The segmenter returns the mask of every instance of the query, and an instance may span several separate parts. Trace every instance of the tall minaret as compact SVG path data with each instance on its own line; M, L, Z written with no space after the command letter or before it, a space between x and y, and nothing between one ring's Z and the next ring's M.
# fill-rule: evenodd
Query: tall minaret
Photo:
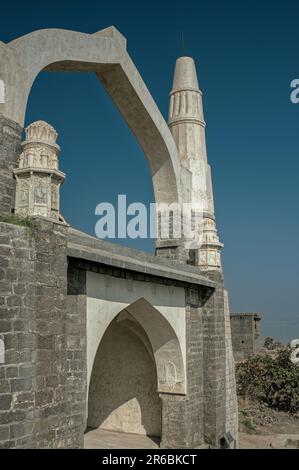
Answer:
M182 166L188 169L192 173L191 200L192 204L200 204L203 209L203 223L202 244L200 249L196 250L195 257L195 264L203 270L221 270L221 259L220 252L223 245L219 241L215 222L213 192L210 167L208 163L205 138L205 125L202 100L202 93L199 88L194 60L189 57L179 57L176 62L173 83L173 88L170 94L169 126L177 146Z

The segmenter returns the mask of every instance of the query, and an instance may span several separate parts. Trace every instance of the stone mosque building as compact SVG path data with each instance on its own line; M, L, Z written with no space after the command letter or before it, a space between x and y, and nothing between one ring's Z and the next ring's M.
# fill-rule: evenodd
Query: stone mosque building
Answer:
M5 94L0 110L0 337L5 347L5 357L0 366L0 448L83 448L86 428L101 429L158 437L161 448L236 448L238 441L238 416L228 292L225 290L221 260L222 245L217 234L211 173L206 151L203 103L194 61L189 57L180 57L176 62L167 124L127 52L126 40L113 26L94 34L51 29L36 31L6 44L0 41L0 78ZM202 245L198 248L187 248L183 238L157 239L155 256L103 241L74 229L66 223L60 212L60 188L67 176L59 170L60 147L57 143L57 131L42 119L27 126L25 141L21 141L28 96L33 82L40 71L62 71L67 70L95 73L133 132L147 159L151 172L156 203L200 203L203 209Z

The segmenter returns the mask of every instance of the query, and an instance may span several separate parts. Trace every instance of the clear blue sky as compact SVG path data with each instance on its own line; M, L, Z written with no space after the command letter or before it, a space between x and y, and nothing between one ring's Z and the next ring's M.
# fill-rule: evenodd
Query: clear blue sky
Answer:
M127 38L129 52L163 114L167 118L168 100L175 60L180 55L190 55L196 60L201 87L203 91L207 129L208 156L212 167L219 233L224 244L223 258L226 281L233 311L257 311L263 315L263 333L285 341L299 337L299 254L298 244L299 104L295 105L290 102L290 81L299 77L299 1L204 1L193 0L177 1L97 1L93 0L40 2L17 0L0 4L0 40L7 42L32 30L44 28L65 28L91 33L114 24ZM93 234L96 220L93 209L101 201L115 201L118 193L127 194L129 201L150 202L153 198L150 174L145 159L132 134L94 76L89 74L41 73L34 84L27 109L26 124L41 118L54 125L60 134L59 141L62 148L61 169L68 174L62 193L62 208L64 216L75 226ZM152 251L151 241L138 240L128 245ZM185 50L181 44L181 31L185 35Z

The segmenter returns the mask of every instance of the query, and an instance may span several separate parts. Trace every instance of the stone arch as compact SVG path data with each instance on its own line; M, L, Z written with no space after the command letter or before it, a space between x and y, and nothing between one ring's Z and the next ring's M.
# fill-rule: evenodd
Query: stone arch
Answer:
M161 436L161 427L162 413L159 393L176 394L185 394L185 373L183 359L179 341L172 327L163 315L144 298L140 298L112 317L102 334L93 363L91 377L88 386L88 426L126 432L141 433L157 436ZM138 356L138 361L134 361L134 356ZM124 376L127 367L128 377Z
M89 387L88 406L87 429L96 429L100 428L113 431L160 437L162 416L161 401L157 392L157 376L154 358L149 343L143 333L141 328L128 318L121 319L118 315L110 324L104 334L97 351L94 363Z
M151 170L155 197L156 202L181 202L183 196L181 186L181 178L188 178L186 172L182 174L177 148L170 131L166 123L126 50L126 40L113 26L93 34L88 34L58 29L46 29L33 32L17 39L6 45L0 42L0 79L4 79L7 86L5 103L0 105L0 111L6 117L23 126L27 102L31 87L37 75L42 71L86 71L95 73L104 86L134 134L145 154Z

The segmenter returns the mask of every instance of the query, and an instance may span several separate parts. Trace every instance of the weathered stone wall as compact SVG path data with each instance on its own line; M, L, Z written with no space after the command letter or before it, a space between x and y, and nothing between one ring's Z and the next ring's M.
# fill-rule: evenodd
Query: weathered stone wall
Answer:
M113 278L119 278L179 287L185 290L184 308L185 314L187 394L160 393L162 404L162 448L195 448L207 443L218 448L225 433L234 431L234 417L231 406L233 402L232 369L228 363L229 353L227 322L222 276L219 272L209 273L209 277L216 282L216 291L209 287L137 272L72 258L67 262L67 229L65 225L36 218L30 228L0 223L0 333L5 342L6 350L6 362L0 366L0 447L25 448L71 448L83 446L83 433L86 427L87 353L86 311L87 307L86 271L101 272Z
M136 273L125 270L115 269L96 263L81 260L71 259L69 265L69 280L74 284L73 279L77 279L76 284L78 288L73 288L74 295L78 291L78 298L85 298L85 280L84 276L87 271L104 273L111 277L111 285L113 285L113 276L117 279L124 278L148 283L153 282L164 285L173 285L185 288L185 303L186 321L187 381L188 387L186 395L160 393L162 404L162 448L190 448L199 446L204 443L204 397L203 393L204 383L203 334L203 305L213 290L169 279L165 279L154 276ZM84 310L85 299L80 308ZM79 287L81 285L81 295Z
M67 296L67 226L43 220L37 220L33 231L35 254L34 276L35 280L35 335L34 360L36 369L35 374L35 395L36 419L34 440L36 448L67 448L74 444L72 437L74 427L68 415L69 397L67 387L67 333L66 328ZM73 435L76 442L77 436Z
M233 349L235 361L241 361L257 353L259 349L260 325L260 317L255 313L239 313L237 314L233 314L230 316L231 324L231 332Z
M73 370L74 363L68 359L73 327L67 312L67 283L66 226L42 220L35 220L30 228L1 223L0 250L1 267L0 296L1 313L0 332L6 347L5 363L0 365L0 447L23 448L56 448L79 447L83 445L82 420L81 409L72 397L77 394Z
M35 367L32 363L35 323L34 292L34 245L30 230L24 227L0 223L0 338L4 340L5 348L5 363L0 365L0 448L23 447L34 447L33 436L35 413L35 395L33 391L35 376Z
M66 329L66 346L67 362L66 366L68 402L66 411L70 418L70 423L75 434L73 441L77 447L83 447L83 434L86 428L87 405L86 401L87 381L87 369L86 371L87 355L86 308L87 308L86 291L86 271L77 268L73 260L68 259L67 292Z
M153 282L184 287L186 295L185 299L187 380L188 387L186 396L177 394L159 393L162 401L162 440L161 447L168 448L184 448L201 446L204 442L216 447L220 447L220 441L229 430L236 439L236 415L231 413L235 405L234 398L234 373L231 361L229 369L227 364L231 356L230 339L225 336L229 333L226 328L225 299L222 275L218 272L208 272L209 277L217 283L217 289L198 287L193 284L176 281L138 272L133 273L127 269L108 267L99 263L73 259L70 263L77 265L78 269L94 272L100 272L112 277L109 285L113 285L113 277L140 280L144 282ZM89 256L96 257L94 253L95 245ZM230 423L225 423L230 416ZM71 253L77 252L72 248ZM97 240L97 245L101 245ZM121 251L126 253L125 249Z
M0 214L10 214L12 209L14 208L15 200L15 188L16 184L13 175L13 170L17 164L17 159L21 152L21 142L22 128L16 123L6 118L0 113Z
M212 293L212 290L203 292L191 285L186 291L186 329L187 343L186 347L187 361L187 373L188 395L187 407L186 411L187 415L187 424L186 433L189 447L194 448L204 444L204 368L203 345L203 311L202 306L208 295Z
M205 441L216 447L220 447L220 441L225 434L226 430L225 422L226 414L226 397L225 393L226 377L225 348L225 312L223 278L222 273L215 271L209 271L209 278L216 282L217 286L213 294L205 303L203 307L203 347L204 377L204 405L205 409L204 418L204 431Z
M182 263L186 263L188 256L187 250L185 250L183 245L176 242L171 243L171 241L164 242L159 240L156 244L156 255L167 260L167 259L172 260L179 261Z

